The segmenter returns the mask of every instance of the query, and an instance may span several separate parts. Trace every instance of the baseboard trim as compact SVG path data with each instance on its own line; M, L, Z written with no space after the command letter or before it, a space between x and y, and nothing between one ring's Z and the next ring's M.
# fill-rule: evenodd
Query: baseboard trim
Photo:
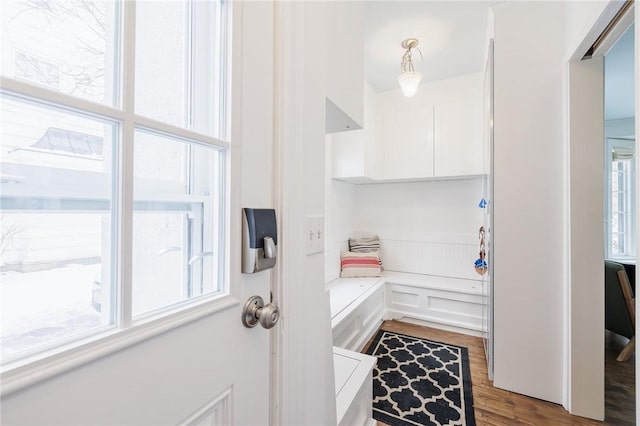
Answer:
M456 324L437 320L432 318L412 314L408 314L405 312L394 310L386 309L383 318L386 320L397 320L419 325L458 333L468 335L479 337L483 335L482 330L472 325Z

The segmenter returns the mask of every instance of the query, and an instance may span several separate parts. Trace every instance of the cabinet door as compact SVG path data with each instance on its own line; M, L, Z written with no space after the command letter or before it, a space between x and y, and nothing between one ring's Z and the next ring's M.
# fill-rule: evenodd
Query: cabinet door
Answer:
M424 107L417 107L413 105L398 108L397 105L388 106L378 115L379 119L380 131L379 135L383 156L381 160L384 179L422 178L433 176L433 110L432 106Z
M471 100L439 105L434 107L434 176L453 176L476 175L483 173L482 117L482 102L480 98Z
M331 152L331 177L338 179L349 179L365 177L365 134L364 130L353 130L328 134L325 138Z

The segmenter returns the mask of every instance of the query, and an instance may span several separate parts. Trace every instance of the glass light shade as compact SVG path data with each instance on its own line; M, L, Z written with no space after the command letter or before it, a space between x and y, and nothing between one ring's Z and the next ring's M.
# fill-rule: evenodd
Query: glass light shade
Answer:
M403 72L397 79L400 86L405 97L411 97L415 95L417 91L420 82L423 76L421 72Z

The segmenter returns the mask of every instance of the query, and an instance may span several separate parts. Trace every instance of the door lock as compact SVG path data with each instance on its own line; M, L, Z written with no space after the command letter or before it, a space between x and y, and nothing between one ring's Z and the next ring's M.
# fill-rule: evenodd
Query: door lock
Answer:
M268 329L273 328L279 319L280 315L279 309L277 305L273 303L270 303L265 306L264 301L261 297L256 295L249 298L243 307L242 316L242 322L245 327L252 328L256 326L259 322L263 328Z

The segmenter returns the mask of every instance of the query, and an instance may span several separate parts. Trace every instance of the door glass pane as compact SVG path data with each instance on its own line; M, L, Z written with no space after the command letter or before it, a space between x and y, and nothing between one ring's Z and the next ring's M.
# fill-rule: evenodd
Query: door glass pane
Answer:
M2 29L2 75L7 76L92 101L112 105L117 103L117 61L119 1L35 0L3 0L0 18Z
M224 96L223 68L225 63L222 32L221 3L216 1L169 1L139 1L136 6L136 83L135 87L136 95L135 105L136 113L152 119L222 139L223 109L220 104Z
M0 186L0 267L2 354L3 362L22 352L40 348L47 344L56 344L113 323L111 254L113 149L116 125L10 97L1 97Z
M189 11L188 2L180 1L149 1L136 4L136 103L135 107L138 114L181 127L187 127L188 120L189 51L188 47L189 39Z
M145 131L139 130L135 134L134 165L133 281L133 315L137 316L170 306L182 301L218 291L222 260L220 246L222 242L220 224L222 208L220 200L221 153L217 149Z

